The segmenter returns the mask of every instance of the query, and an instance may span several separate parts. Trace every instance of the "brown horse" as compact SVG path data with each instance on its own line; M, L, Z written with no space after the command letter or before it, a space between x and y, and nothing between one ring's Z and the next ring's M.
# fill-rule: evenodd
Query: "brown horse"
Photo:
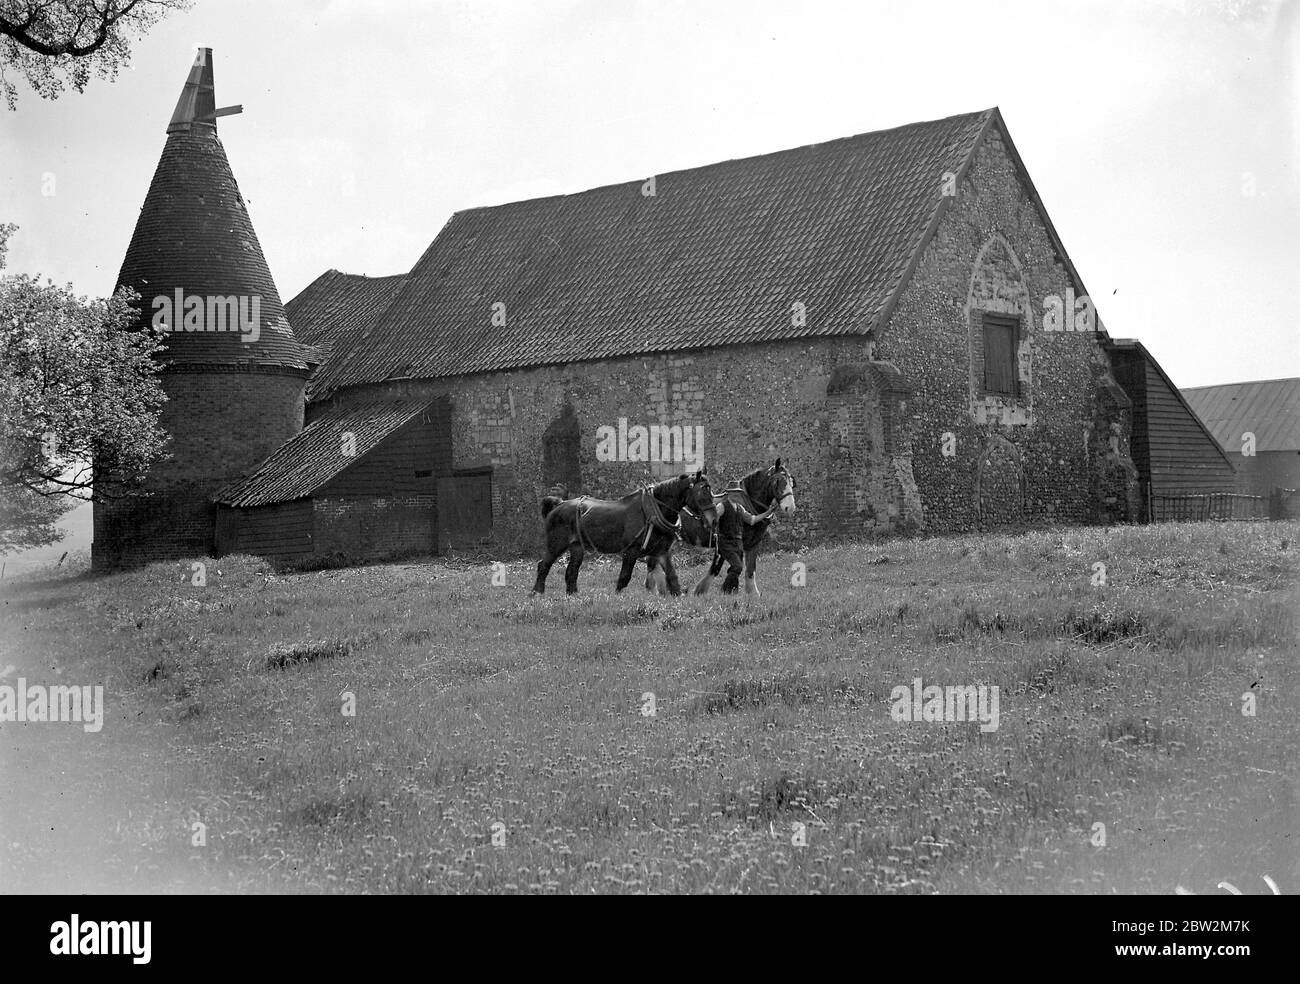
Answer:
M725 498L731 498L756 515L764 513L774 504L781 513L791 516L795 511L794 490L796 483L779 458L768 469L759 468L745 476L738 484L713 497L716 503ZM715 551L719 547L715 512L689 509L683 509L680 538L684 544L707 547ZM746 579L745 594L759 595L755 573L759 548L766 536L771 521L769 517L744 529L742 541ZM695 589L696 594L706 594L712 580L720 572L725 560L721 554L715 552L709 571ZM646 589L658 594L661 580L654 558L647 558ZM736 593L739 585L739 569L730 568L721 588L724 593Z
M651 565L663 567L671 594L681 594L680 584L669 554L679 532L681 510L688 506L698 513L712 506L713 498L705 468L628 494L617 500L605 500L586 497L562 500L559 496L549 495L542 500L542 514L545 519L545 555L539 563L533 593L543 593L549 571L557 559L567 551L570 557L565 572L566 592L576 593L578 575L586 550L610 554L622 554L623 561L616 587L620 592L628 585L638 558L647 557Z
M784 515L793 515L795 511L794 489L797 483L777 458L773 466L766 469L757 469L744 477L737 486L725 489L724 496L741 505L751 514L761 515L774 505ZM744 527L742 544L746 595L759 595L756 577L757 551L766 537L771 518L766 518L753 525ZM720 552L715 554L707 574L693 592L699 595L707 593L711 580L717 576L726 560ZM740 570L733 562L729 568L721 590L725 593L734 593L738 590Z

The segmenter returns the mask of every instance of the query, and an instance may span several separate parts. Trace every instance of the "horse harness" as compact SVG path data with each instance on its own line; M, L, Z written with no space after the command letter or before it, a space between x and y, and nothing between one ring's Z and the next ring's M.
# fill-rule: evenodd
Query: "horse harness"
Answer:
M652 533L656 530L672 535L674 539L681 536L681 519L679 515L674 523L669 523L663 513L663 507L653 495L650 487L642 488L640 503L643 517L646 521L644 535L638 534L643 552L647 550ZM596 548L588 543L582 532L582 519L593 506L589 501L590 496L582 496L579 501L579 506L575 516L575 529L580 545L584 550Z
M708 538L706 543L700 545L711 549L715 547L717 536L717 531L704 517L698 514L688 506L683 506L682 511L698 522L701 527L708 532Z
M674 540L680 537L681 529L681 519L679 514L675 522L669 523L663 513L663 507L653 495L650 486L641 490L641 505L643 516L647 522L641 546L642 553L646 551L653 531L657 529L672 536Z

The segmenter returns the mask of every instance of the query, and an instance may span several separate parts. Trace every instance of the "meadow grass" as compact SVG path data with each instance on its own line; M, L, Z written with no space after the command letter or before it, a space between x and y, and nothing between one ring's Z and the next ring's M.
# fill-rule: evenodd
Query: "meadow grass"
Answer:
M46 749L71 776L86 775L82 807L103 815L102 862L134 886L248 891L447 892L1147 892L1210 891L1224 878L1248 891L1269 873L1286 892L1300 890L1297 808L1297 522L1060 529L1009 536L963 536L822 547L760 558L761 600L649 596L639 584L616 596L614 561L587 561L577 596L565 597L560 569L544 597L531 597L532 561L506 561L503 587L489 564L437 561L282 574L255 557L208 558L206 587L192 585L190 560L111 576L57 574L1 583L0 662L42 668L66 681L105 684L109 721L95 737L27 728L7 746L11 760ZM999 686L1000 727L892 720L890 692L918 677L927 684ZM15 872L41 867L41 848L15 839L9 844ZM679 550L684 585L694 585L708 556ZM13 773L12 794L41 797ZM805 565L807 586L792 586L792 564ZM204 824L206 844L191 843L195 822Z

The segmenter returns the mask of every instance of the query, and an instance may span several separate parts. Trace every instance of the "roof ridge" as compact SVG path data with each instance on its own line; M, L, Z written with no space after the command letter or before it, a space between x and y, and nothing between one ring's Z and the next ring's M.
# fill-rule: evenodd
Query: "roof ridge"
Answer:
M880 321L889 301L905 288L921 248L945 211L940 176L950 170L964 172L991 126L1005 127L997 107L659 174L657 195L642 194L644 178L579 191L457 211L403 278L386 281L394 292L364 317L367 332L342 334L328 364L313 378L308 398L317 399L339 389L400 376L429 378L747 343L862 334ZM368 299L343 300L338 314L360 325ZM331 287L344 297L366 281L339 279ZM488 305L500 303L509 320L498 323L488 324ZM791 319L790 303L805 304L808 320Z
M1300 376L1291 376L1287 377L1276 377L1267 379L1249 380L1244 380L1228 383L1206 384L1201 386L1181 387L1184 392L1236 386L1255 386L1267 383L1292 382L1300 383Z
M572 191L487 205L473 206L453 212L453 218L465 214L506 208L510 206L564 199L609 190L644 184L651 177L658 179L690 174L730 164L746 163L817 148L832 146L869 137L876 137L901 131L952 122L957 120L991 115L1000 111L997 106L981 110L955 114L931 120L923 120L795 146L738 157L731 157L669 171L659 171L622 181L616 181Z

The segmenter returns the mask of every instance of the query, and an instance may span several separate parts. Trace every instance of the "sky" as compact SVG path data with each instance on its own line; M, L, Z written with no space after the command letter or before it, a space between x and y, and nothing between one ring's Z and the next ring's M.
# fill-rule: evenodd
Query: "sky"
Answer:
M1180 387L1300 375L1300 339L1294 298L1300 279L1300 11L1293 0L1100 0L1096 2L907 2L543 0L463 3L404 0L197 0L191 10L171 15L135 45L131 69L49 102L21 87L17 112L0 109L0 220L20 225L9 250L8 272L39 274L90 296L110 293L163 145L166 126L199 45L213 48L217 106L243 104L244 113L219 120L219 131L281 295L287 301L327 268L382 276L408 271L455 210L588 188L998 105L1030 174L1112 337L1140 338Z

